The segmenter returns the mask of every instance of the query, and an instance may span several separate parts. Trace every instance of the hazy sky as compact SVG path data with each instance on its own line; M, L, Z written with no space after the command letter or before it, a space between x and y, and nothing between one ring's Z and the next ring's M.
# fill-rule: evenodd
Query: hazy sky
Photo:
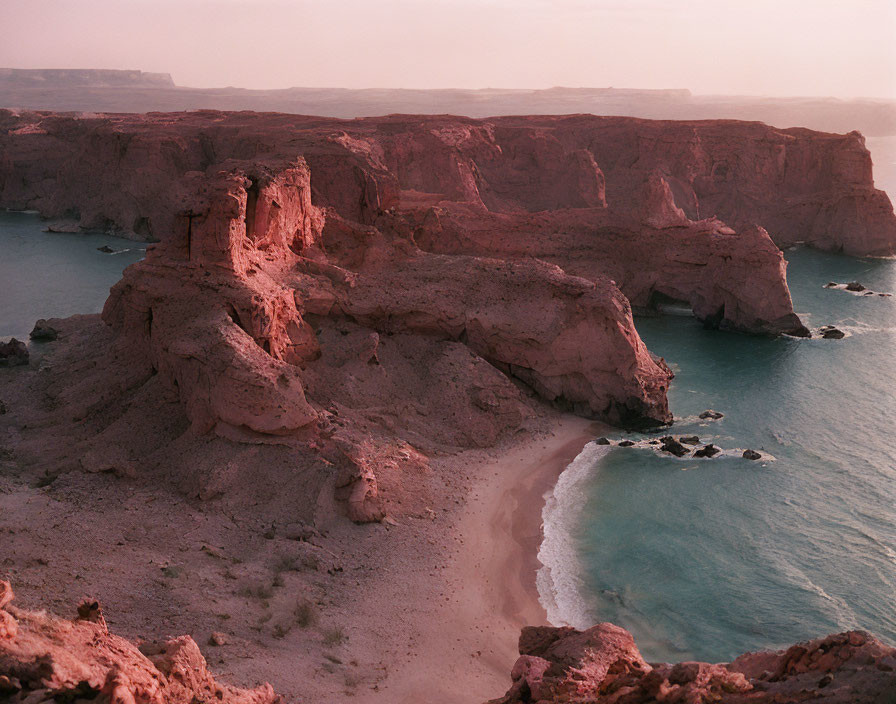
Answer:
M0 0L0 67L134 68L171 73L179 85L208 87L232 85L255 88L302 86L380 87L548 87L552 86L681 87L704 93L896 97L896 0L140 0Z

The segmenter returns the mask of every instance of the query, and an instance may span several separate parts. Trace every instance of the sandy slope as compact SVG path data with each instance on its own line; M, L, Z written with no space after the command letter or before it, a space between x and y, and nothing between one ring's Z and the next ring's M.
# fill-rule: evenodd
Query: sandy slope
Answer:
M21 608L45 608L63 616L72 614L77 601L88 594L102 600L111 630L132 639L156 639L188 633L199 643L218 677L236 685L251 686L268 680L289 702L481 702L505 691L521 626L545 621L534 587L543 494L585 442L601 430L588 421L539 406L527 429L494 448L432 457L432 471L420 479L430 500L427 510L387 523L356 525L328 509L304 536L271 520L272 507L263 503L238 511L217 500L200 501L166 489L157 475L125 477L65 470L52 483L40 486L45 467L21 461L16 451L29 436L40 440L47 454L65 465L66 418L33 414L21 405L35 402L22 372L0 369L0 394L12 408L0 420L0 577L12 582ZM224 646L207 645L212 631L226 634Z

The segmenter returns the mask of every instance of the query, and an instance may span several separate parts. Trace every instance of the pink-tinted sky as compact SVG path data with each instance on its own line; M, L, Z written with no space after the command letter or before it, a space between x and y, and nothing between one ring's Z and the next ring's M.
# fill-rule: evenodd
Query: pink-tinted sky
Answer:
M27 68L134 68L171 73L178 84L197 87L234 86L261 88L299 86L468 88L495 87L603 86L652 88L683 87L701 93L896 97L896 0L342 0L0 0L0 66Z

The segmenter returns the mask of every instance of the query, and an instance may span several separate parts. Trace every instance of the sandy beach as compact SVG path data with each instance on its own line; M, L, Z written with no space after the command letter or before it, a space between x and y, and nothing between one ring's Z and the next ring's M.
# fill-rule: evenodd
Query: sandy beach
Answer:
M546 614L538 599L535 578L539 566L537 552L541 539L541 519L545 493L587 442L608 429L605 425L570 415L556 415L548 434L524 441L478 466L468 502L460 513L455 531L464 546L441 574L450 596L421 627L419 653L401 670L392 674L385 692L397 704L428 702L479 703L501 695L509 683L509 669L518 655L517 640L522 626L546 624ZM421 592L430 589L432 584L420 584ZM465 462L464 453L451 461Z

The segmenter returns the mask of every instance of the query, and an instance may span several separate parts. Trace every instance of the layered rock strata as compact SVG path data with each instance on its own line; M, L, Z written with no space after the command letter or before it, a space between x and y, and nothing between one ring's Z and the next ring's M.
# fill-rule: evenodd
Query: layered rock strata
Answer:
M582 632L571 628L525 627L519 641L520 656L512 670L513 685L505 695L489 704L552 704L556 702L606 704L699 704L715 702L730 704L793 704L812 700L834 704L875 704L891 701L896 691L896 650L862 631L852 631L797 644L785 650L748 653L729 663L684 662L676 664L647 664L629 633L624 629L605 622Z

